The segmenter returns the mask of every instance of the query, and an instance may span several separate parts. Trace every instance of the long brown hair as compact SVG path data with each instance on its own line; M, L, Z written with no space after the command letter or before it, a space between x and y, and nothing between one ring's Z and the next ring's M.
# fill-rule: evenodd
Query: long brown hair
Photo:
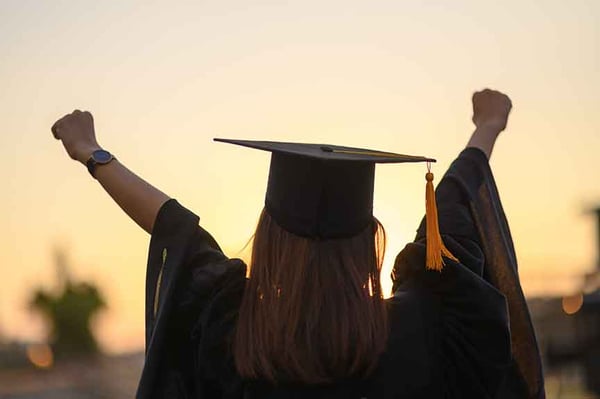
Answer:
M346 377L366 376L376 367L379 356L386 346L388 332L386 313L380 281L380 273L385 245L385 232L382 225L374 217L370 226L354 237L342 239L316 240L298 236L283 230L264 209L261 214L254 238L249 278L241 304L234 342L234 357L237 370L242 377L250 379L263 379L273 382L289 381L311 384L328 382Z

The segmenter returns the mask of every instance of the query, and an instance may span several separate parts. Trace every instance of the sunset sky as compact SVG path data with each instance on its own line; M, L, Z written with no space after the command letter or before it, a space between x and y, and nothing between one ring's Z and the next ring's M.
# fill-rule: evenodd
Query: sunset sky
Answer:
M221 137L342 144L438 158L434 170L439 178L472 133L470 96L486 86L506 92L515 104L507 130L500 137L491 162L514 236L524 290L529 296L571 293L579 288L582 274L596 266L596 221L585 211L600 204L600 2L594 0L414 1L303 0L299 1L45 1L1 0L0 11L0 177L3 187L0 197L0 245L2 281L0 292L0 337L39 340L43 335L42 323L25 306L32 287L56 285L53 252L56 246L67 250L75 279L95 279L108 298L109 308L97 321L103 347L114 353L143 347L144 268L149 237L123 214L82 166L71 160L49 131L53 121L76 108L93 112L99 142L127 166L198 214L204 227L213 233L229 256L238 256L252 233L263 202L269 159L266 153L211 142L213 137ZM389 288L390 263L396 253L411 239L424 210L424 164L377 166L375 213L387 228L389 244L383 285Z

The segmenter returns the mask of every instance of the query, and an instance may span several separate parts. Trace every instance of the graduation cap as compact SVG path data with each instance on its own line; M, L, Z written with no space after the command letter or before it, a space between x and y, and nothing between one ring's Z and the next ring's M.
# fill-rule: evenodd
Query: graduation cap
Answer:
M375 163L428 162L426 199L427 239L427 268L441 270L443 264L442 255L455 259L442 243L437 220L437 213L432 181L434 176L429 170L430 163L436 160L431 158L333 145L261 141L239 140L215 138L216 141L272 152L265 202L265 209L278 225L288 232L313 239L335 239L355 236L369 226L372 221Z

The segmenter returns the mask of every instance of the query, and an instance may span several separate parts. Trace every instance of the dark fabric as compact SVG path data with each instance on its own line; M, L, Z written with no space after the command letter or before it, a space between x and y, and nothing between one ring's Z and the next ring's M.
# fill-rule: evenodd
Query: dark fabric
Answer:
M383 378L376 386L385 386L384 395L374 397L441 398L496 398L511 363L509 323L505 298L496 288L483 279L485 260L463 193L454 182L447 180L440 183L438 193L440 227L446 246L459 259L460 263L445 258L446 264L442 272L427 271L424 266L426 247L424 236L425 231L421 228L414 243L408 244L397 256L392 276L394 296L389 302L394 312L390 312L391 333L388 348L382 362ZM397 377L394 384L384 384L398 375L407 376L401 379Z
M210 390L210 381L197 383L194 371L200 367L197 363L197 357L192 351L194 335L200 332L192 330L198 317L185 309L197 310L205 307L204 313L208 312L212 303L222 296L235 299L234 291L227 282L232 274L239 274L238 280L243 282L245 274L245 265L239 261L226 259L212 236L198 225L199 218L174 200L169 200L161 207L154 225L148 258L146 281L146 359L135 398L213 398L210 394L202 396L203 392ZM204 297L195 298L193 307L190 303L190 289L201 289L204 281L209 282L213 290L203 290ZM190 262L204 266L199 269L190 268ZM226 320L225 315L221 314L219 319Z
M512 350L514 361L508 380L500 394L501 398L544 398L545 394L542 367L537 343L528 308L520 285L517 262L511 234L498 192L496 184L486 156L479 149L469 148L462 152L446 173L444 180L451 180L458 184L467 197L468 205L486 261L484 275L487 280L506 296L509 310ZM444 196L443 189L438 195Z
M372 220L373 196L375 169L375 163L340 160L333 161L303 157L296 155L274 153L271 158L268 183L265 201L265 208L272 218L284 229L297 235L317 239L351 237L364 230Z
M441 229L446 245L461 262L447 261L443 272L426 271L424 267L425 247L423 228L419 229L417 239L398 254L394 275L394 296L386 300L390 332L388 346L373 374L367 380L348 380L321 386L303 386L296 384L271 385L263 381L244 381L236 374L231 351L232 336L245 284L246 267L241 261L225 257L212 237L198 225L198 218L173 200L166 203L159 213L150 247L147 283L147 311L149 334L146 362L136 398L226 398L230 399L337 398L507 398L532 396L505 396L509 391L523 388L517 360L512 360L508 313L505 295L493 285L493 266L486 252L488 236L481 234L478 224L483 216L472 214L480 209L473 206L481 187L493 179L486 162L467 151L461 154L440 183L437 190ZM158 313L153 316L154 294L162 261L162 249L166 247L168 252L159 287Z
M435 159L419 156L407 155L362 148L349 147L336 145L265 141L228 139L220 138L214 138L215 141L237 145L270 152L274 154L283 154L300 156L306 158L319 159L325 161L345 161L375 163L395 163L418 162L435 162Z
M181 206L176 201L172 200L165 203L161 208L154 225L149 251L146 278L146 358L140 382L136 396L142 398L148 398L152 397L154 386L158 379L159 369L167 352L165 348L171 329L168 320L172 311L174 286L178 281L188 242L198 223L198 217Z
M277 223L286 230L300 236L316 239L345 238L354 236L365 229L372 220L375 163L394 163L436 161L424 157L397 154L358 148L316 144L221 139L214 140L272 152L265 202L265 209Z

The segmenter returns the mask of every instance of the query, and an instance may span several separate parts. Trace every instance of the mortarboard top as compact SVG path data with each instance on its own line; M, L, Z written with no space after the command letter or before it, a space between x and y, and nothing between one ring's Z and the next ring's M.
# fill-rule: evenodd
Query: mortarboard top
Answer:
M224 139L215 138L216 141L272 152L265 202L266 211L284 229L294 234L315 239L330 239L351 237L363 231L372 221L374 175L375 163L436 162L431 158L333 145Z
M407 155L359 148L347 147L335 145L281 142L242 140L215 138L214 141L228 143L271 152L292 155L297 155L302 157L313 158L324 160L330 160L378 163L428 162L436 162L435 159L419 156Z

